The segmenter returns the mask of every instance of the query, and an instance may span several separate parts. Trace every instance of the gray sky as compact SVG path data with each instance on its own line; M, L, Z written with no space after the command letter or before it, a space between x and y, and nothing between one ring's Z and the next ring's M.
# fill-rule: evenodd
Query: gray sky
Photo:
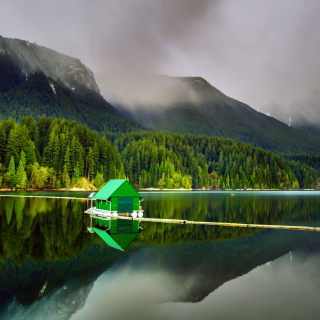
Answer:
M78 58L96 73L110 70L129 69L175 76L201 76L226 94L239 100L249 102L254 107L267 100L271 100L279 96L294 99L315 88L320 88L320 1L316 0L220 0L213 1L201 0L89 0L57 0L53 1L35 0L0 0L0 34L5 37L28 40Z

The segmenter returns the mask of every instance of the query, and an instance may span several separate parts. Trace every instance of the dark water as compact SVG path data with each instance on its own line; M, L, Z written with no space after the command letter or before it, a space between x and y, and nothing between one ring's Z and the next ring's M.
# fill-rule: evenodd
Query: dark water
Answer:
M126 252L121 252L107 246L97 235L88 233L89 218L82 214L89 204L86 200L72 200L25 198L0 198L0 319L214 319L320 319L320 233L313 232L248 229L238 228L142 223L143 231ZM145 200L142 204L147 216L205 221L215 221L320 226L320 192L237 192L235 197L231 197L230 192L196 192L176 193L142 193ZM69 193L73 197L86 197L89 193ZM69 196L65 192L48 195Z

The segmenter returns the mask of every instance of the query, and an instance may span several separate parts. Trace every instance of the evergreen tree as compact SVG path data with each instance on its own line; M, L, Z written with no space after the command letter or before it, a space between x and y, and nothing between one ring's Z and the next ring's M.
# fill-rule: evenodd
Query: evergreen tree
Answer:
M6 139L7 141L6 136L5 129L3 124L0 124L0 163L4 163L6 156Z
M22 149L21 154L19 164L16 174L16 186L17 188L21 188L23 189L27 187L27 174L25 170L26 164L26 156L23 150Z
M62 180L64 187L69 188L70 188L70 180L68 170L68 166L65 164L63 168L62 176Z
M13 188L15 185L16 179L15 162L13 155L12 154L8 168L7 175L6 173L6 178L10 187Z
M94 174L95 165L95 161L94 160L92 148L90 146L87 156L86 160L87 164L87 177L90 181L91 180Z
M75 167L74 169L74 173L72 179L72 184L74 185L79 181L80 177L80 175L79 162L77 162Z
M101 173L97 172L97 173L94 180L94 185L98 188L100 188L104 183L103 179L103 175Z

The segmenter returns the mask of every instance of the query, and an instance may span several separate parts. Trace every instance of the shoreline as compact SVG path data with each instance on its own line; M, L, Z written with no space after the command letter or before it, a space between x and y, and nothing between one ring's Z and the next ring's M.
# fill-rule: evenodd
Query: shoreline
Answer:
M319 189L253 189L249 188L245 189L204 189L206 188L198 189L186 189L182 188L178 189L168 189L164 188L162 189L158 188L154 188L150 187L152 188L138 188L135 190L142 191L175 191L179 192L179 191L183 192L188 191L192 192L193 191L228 191L232 193L232 192L237 191L320 191ZM33 188L25 189L20 189L12 188L14 189L6 188L0 188L0 192L22 192L49 191L57 191L62 192L60 191L69 192L96 192L100 190L98 189L93 189L95 188L90 189L82 188L74 188L66 189L68 188L48 189L37 189Z
M79 191L84 192L97 191L100 189L94 189L76 188L72 188L68 189L66 188L48 189L40 189L32 188L24 189L20 189L12 188L14 189L6 188L0 188L0 192L8 191L11 192L19 192L23 191L27 192L40 191L58 191L77 192Z
M228 191L232 192L237 191L320 191L319 189L168 189L150 188L139 188L136 190L143 191L192 191Z

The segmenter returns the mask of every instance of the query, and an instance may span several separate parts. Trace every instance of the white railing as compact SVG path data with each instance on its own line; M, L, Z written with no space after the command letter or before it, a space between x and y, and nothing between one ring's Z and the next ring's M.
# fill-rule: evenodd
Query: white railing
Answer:
M94 214L96 214L108 216L116 217L119 215L117 211L113 211L107 210L99 209L95 207L91 207L93 208L89 208L88 211ZM139 211L134 211L128 214L132 217L134 218L138 218L136 217L142 218L143 217L144 211L142 210L137 210Z

